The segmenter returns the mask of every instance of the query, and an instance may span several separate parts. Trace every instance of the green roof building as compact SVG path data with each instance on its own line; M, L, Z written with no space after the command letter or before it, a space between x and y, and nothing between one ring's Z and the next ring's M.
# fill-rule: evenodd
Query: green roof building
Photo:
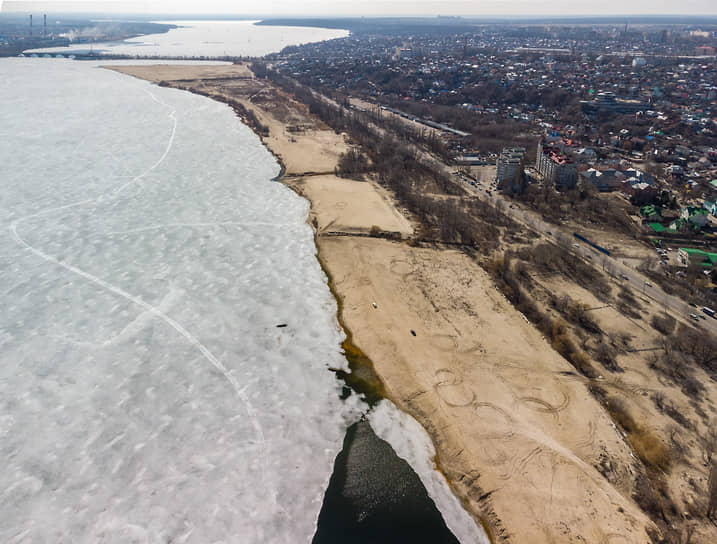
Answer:
M640 215L646 218L656 217L661 215L661 211L653 205L647 205L642 207L641 207L639 211Z

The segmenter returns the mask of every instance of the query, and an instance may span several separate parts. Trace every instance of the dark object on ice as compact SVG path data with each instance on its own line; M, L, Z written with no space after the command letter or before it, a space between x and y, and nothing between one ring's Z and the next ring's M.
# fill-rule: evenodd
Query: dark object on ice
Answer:
M416 334L414 330L410 330L411 333L415 338Z
M275 327L279 328L282 328L287 327L287 324L285 323L281 324L280 324Z
M390 445L375 435L368 422L361 421L351 426L347 431L342 450L337 457L319 517L313 544L459 544L457 540L447 527L441 515L416 474L407 462L398 457Z

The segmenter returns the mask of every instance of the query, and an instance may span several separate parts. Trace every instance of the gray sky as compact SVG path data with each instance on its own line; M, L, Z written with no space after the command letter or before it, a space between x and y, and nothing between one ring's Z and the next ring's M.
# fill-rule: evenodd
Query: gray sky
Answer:
M60 0L49 0L7 1L0 0L0 8L3 12L20 11L73 11L153 13L208 13L282 15L534 15L539 14L550 15L673 14L717 14L717 0L707 0L519 0L361 0L164 0L120 2L113 0L72 1Z

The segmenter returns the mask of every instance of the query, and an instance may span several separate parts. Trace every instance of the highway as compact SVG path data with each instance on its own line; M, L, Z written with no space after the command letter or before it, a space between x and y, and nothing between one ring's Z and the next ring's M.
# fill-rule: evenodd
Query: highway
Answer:
M561 226L546 222L535 212L524 208L490 188L490 181L478 182L475 187L464 181L463 175L453 173L454 177L461 180L470 193L484 199L502 200L505 205L503 211L511 218L560 245L565 250L577 256L593 267L602 269L618 283L630 286L636 292L649 298L663 309L668 310L679 320L698 326L711 333L717 335L717 320L704 314L701 310L690 305L682 299L668 294L637 270L610 256L605 255L588 245L574 238L572 230L568 231ZM690 314L701 316L698 321L691 320ZM492 197L486 193L486 189L491 191Z
M574 238L572 232L558 225L546 222L534 211L528 210L505 197L490 187L491 180L482 180L474 186L469 183L469 179L455 171L455 167L448 165L417 145L412 145L418 159L427 166L446 174L470 194L485 199L499 200L504 203L503 212L511 218L547 238L552 239L567 251L577 256L589 265L607 272L617 282L632 287L634 291L649 298L665 310L669 310L678 320L701 328L709 333L717 335L717 320L704 314L700 309L689 305L686 301L666 293L637 270L612 257L602 253ZM311 89L314 96L338 109L348 110L333 100ZM370 122L369 129L381 137L386 134L386 130ZM691 320L690 313L700 316L698 321ZM490 190L490 196L485 190Z

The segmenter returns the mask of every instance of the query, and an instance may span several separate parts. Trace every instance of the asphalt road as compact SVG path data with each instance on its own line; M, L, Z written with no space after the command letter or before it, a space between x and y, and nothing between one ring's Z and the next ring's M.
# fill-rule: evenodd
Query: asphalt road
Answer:
M545 221L536 213L521 207L506 199L499 193L490 187L491 180L483 180L474 186L470 185L469 180L455 171L455 167L447 165L419 147L414 146L417 158L425 164L450 176L464 187L469 193L485 199L501 200L504 204L504 212L515 220L557 242L568 251L579 257L592 266L605 271L616 281L629 285L637 292L649 298L665 310L669 310L676 318L701 328L709 333L717 335L717 320L704 314L700 309L691 306L680 298L667 294L637 270L626 265L614 258L603 254L574 238L571 231ZM329 98L312 90L314 96L338 108L346 109ZM370 128L378 136L383 136L386 130L371 123ZM690 318L690 313L701 317L696 321ZM485 190L490 190L490 196Z
M690 305L682 299L668 294L637 270L612 257L605 255L575 238L572 231L545 221L534 212L526 209L510 201L491 188L489 181L477 183L475 187L466 182L460 174L455 175L467 186L470 193L485 199L502 200L505 205L504 212L515 220L555 241L568 251L579 257L592 266L606 272L617 282L628 285L636 292L649 298L663 309L669 310L679 319L699 327L712 334L717 334L717 320L704 314L701 310ZM690 314L701 316L697 321L690 318ZM486 193L486 189L491 190L491 196Z

